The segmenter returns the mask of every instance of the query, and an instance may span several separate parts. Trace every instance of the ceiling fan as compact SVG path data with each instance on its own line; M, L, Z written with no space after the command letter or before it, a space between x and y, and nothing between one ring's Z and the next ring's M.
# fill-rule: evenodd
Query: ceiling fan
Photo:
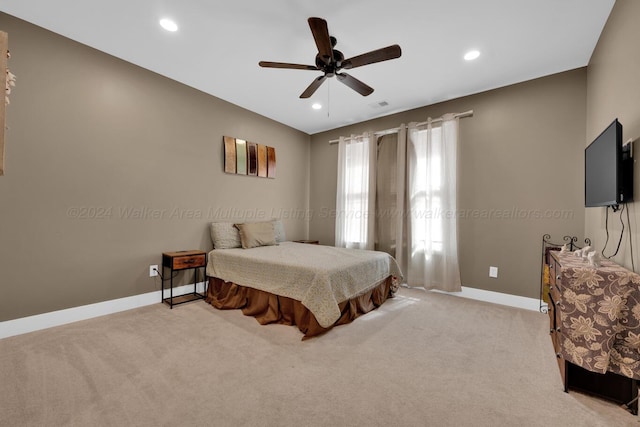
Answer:
M307 65L277 62L259 61L260 67L273 68L298 69L302 70L321 71L325 74L316 78L305 90L299 98L309 98L320 86L326 79L334 76L342 83L364 96L371 94L374 89L348 74L340 71L344 69L349 69L397 58L401 56L401 47L396 44L359 55L345 60L343 53L334 48L337 42L336 38L329 35L327 23L323 18L311 17L308 22L318 50L315 61L315 65Z

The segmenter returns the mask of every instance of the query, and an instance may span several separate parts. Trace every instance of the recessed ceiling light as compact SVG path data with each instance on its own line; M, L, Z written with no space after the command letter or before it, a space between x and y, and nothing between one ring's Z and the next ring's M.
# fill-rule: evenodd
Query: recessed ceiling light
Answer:
M471 50L464 55L464 59L468 61L476 59L480 56L480 52L477 50Z
M312 106L313 109L318 110L322 108L322 105L318 103L314 103Z
M161 26L166 30L172 32L174 32L178 30L178 26L177 25L173 20L165 18L164 18L159 21Z

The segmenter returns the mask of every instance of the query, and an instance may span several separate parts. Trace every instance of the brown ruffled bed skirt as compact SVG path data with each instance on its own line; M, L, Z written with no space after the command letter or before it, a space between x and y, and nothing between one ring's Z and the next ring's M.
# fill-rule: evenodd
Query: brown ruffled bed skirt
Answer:
M358 317L382 305L386 299L393 296L393 281L391 276L379 282L372 290L339 304L341 316L334 324L327 328L320 326L315 317L300 301L259 290L243 286L214 277L209 278L206 301L216 308L221 309L241 309L244 315L253 316L262 325L273 323L289 325L296 325L303 334L303 340L326 332L335 326L350 323Z

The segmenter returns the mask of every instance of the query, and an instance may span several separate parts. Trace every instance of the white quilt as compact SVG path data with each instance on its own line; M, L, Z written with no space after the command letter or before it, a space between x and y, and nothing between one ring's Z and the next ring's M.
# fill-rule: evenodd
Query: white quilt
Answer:
M298 300L312 312L322 327L330 327L340 316L339 303L347 300L371 290L377 283L391 275L401 279L402 274L394 258L387 253L290 242L283 242L276 246L266 246L249 249L232 249L212 250L208 255L207 275L245 286Z

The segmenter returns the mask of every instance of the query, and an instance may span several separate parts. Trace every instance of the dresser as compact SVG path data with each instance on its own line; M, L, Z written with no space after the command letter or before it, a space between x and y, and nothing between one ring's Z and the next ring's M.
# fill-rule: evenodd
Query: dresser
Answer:
M552 250L546 253L549 284L547 294L550 333L565 391L577 390L621 404L635 415L638 411L638 381L640 377L640 276L609 260L602 261L600 267L591 267L588 262L570 252L564 253Z

